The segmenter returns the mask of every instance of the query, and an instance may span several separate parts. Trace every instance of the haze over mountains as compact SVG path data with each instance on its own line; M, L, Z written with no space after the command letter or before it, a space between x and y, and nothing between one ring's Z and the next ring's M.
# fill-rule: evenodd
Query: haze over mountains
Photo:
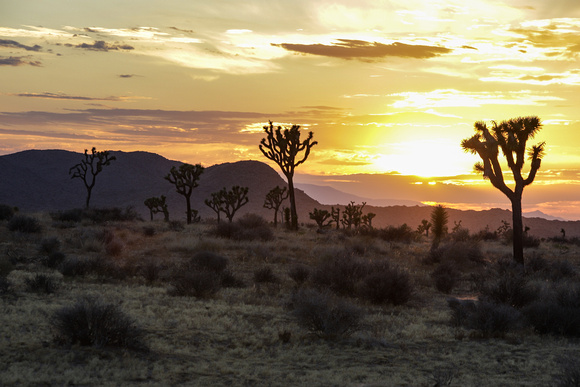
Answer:
M29 150L0 157L0 203L16 206L25 212L64 210L84 207L86 191L81 179L70 179L69 169L84 157L81 153L59 150ZM91 207L132 207L147 220L149 213L143 203L148 197L166 195L171 219L185 219L185 199L175 192L174 186L164 179L172 166L179 166L181 162L169 160L159 155L146 152L116 152L111 152L116 158L97 178L91 201ZM215 218L215 213L202 202L216 191L236 185L249 187L249 203L240 210L238 216L249 212L258 214L269 220L273 219L273 211L263 208L264 199L268 191L277 186L286 186L285 182L277 172L266 164L258 161L241 161L207 167L201 177L199 186L193 190L192 208L197 209L203 218ZM422 219L430 219L431 208L415 201L370 199L342 192L333 188L299 183L296 197L300 223L310 223L308 213L315 208L330 208L333 203L343 205L353 201L358 204L367 201L364 212L377 213L372 225L379 227L398 226L404 223L415 229ZM511 213L505 210L495 209L484 211L464 211L449 209L449 227L458 222L472 231L477 231L487 226L493 231L505 220L511 223ZM560 235L560 230L564 227L568 236L580 236L580 221L547 220L538 217L524 219L524 224L531 228L530 233L540 237L550 237ZM320 201L307 195L305 190Z

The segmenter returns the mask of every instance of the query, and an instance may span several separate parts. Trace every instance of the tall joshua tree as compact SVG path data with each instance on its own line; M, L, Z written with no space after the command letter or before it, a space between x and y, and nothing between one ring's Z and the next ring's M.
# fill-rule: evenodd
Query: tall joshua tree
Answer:
M102 170L104 166L108 166L112 160L116 160L116 156L111 156L108 151L96 151L96 147L92 147L90 155L86 148L84 152L84 159L79 163L68 169L72 179L79 178L83 181L87 191L86 204L86 208L89 208L92 191L96 181L96 177Z
M464 150L473 154L478 154L483 161L475 164L475 170L482 173L484 178L489 179L493 186L507 196L511 203L512 207L513 237L513 259L520 264L524 264L523 247L522 195L524 188L532 183L541 164L541 160L544 155L545 142L540 143L527 149L528 157L530 161L530 169L526 178L522 177L522 169L524 165L526 152L526 142L534 137L541 129L542 125L540 119L534 115L527 117L519 117L498 123L493 121L490 128L482 121L476 122L474 126L477 133L469 138L462 140L461 145ZM515 185L512 189L506 185L498 158L500 148L505 158L508 166L512 171Z
M278 213L281 205L284 200L288 198L288 193L286 187L281 187L277 186L269 191L265 199L263 206L265 208L274 210L274 227L277 227L278 219Z
M287 178L290 202L291 220L291 229L298 230L298 221L293 180L294 172L296 167L305 162L310 153L312 147L317 144L317 141L313 141L313 132L309 132L308 137L302 141L300 139L300 125L294 125L289 129L279 126L275 128L271 120L268 125L263 127L267 137L262 139L259 148L265 157L275 162L281 169L283 173ZM298 155L303 152L301 156Z
M184 163L177 168L173 166L168 174L164 178L176 187L176 192L185 197L186 201L186 206L187 224L191 224L192 220L191 199L192 190L199 185L198 181L205 168L199 164L193 165Z

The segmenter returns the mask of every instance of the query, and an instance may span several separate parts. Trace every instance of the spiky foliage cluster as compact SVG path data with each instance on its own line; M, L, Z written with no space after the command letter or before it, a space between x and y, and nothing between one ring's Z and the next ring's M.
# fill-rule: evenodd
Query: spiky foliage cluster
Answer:
M443 237L447 232L448 214L446 210L442 205L437 205L439 206L434 207L431 214L432 231L433 237L433 241L432 248L435 249L438 247Z
M144 201L144 205L150 210L150 219L153 220L153 215L160 212L164 213L164 219L167 223L169 220L169 216L168 207L166 201L166 197L162 194L161 197L153 197L149 198Z
M95 146L91 150L91 155L86 148L84 152L84 159L79 163L69 169L69 175L72 175L71 178L80 178L83 182L87 191L86 208L89 208L92 190L95 184L97 175L102 171L104 166L108 166L112 161L116 160L116 156L111 156L109 151L96 151Z
M284 129L280 126L275 128L271 120L268 125L263 127L267 137L262 139L259 148L265 157L275 162L281 169L288 181L291 215L291 228L295 230L298 229L298 221L293 180L294 172L296 167L305 162L310 153L312 147L317 144L317 141L313 141L313 132L309 132L308 137L302 141L299 139L301 134L299 125L294 125L289 129Z
M185 197L186 201L186 208L187 224L192 224L191 196L193 189L199 185L198 180L199 182L200 177L204 170L204 167L199 164L193 165L184 163L177 168L175 166L171 168L169 174L165 176L165 179L175 186L177 193Z
M274 226L277 227L278 219L278 213L283 202L283 201L287 199L290 193L287 191L287 187L281 187L277 186L269 191L266 196L265 201L263 207L269 209L274 209Z
M331 216L330 212L326 210L314 208L313 212L309 212L309 217L316 222L317 225L320 230L328 226L329 226L333 219L329 219Z
M526 149L526 142L534 137L541 129L542 125L540 119L536 116L514 118L498 123L493 121L490 128L485 122L479 121L475 123L476 134L469 138L462 140L461 145L465 151L479 155L482 161L475 164L475 170L482 173L485 179L489 179L493 186L502 192L511 201L512 207L514 238L513 242L514 260L523 264L523 234L521 200L524 188L532 183L541 164L545 149L545 142L543 142ZM498 158L500 150L503 154L512 173L515 185L512 189L506 185L500 163ZM522 171L525 161L526 153L530 161L530 167L527 177L522 176Z
M229 191L224 187L219 191L211 194L211 200L207 199L204 201L206 205L216 212L218 223L220 222L220 213L223 212L230 223L231 223L236 212L249 201L248 195L249 187L233 186Z

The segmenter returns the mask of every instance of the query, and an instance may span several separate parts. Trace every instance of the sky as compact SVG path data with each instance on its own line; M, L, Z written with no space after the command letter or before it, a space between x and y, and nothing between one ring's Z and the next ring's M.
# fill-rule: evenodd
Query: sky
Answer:
M336 186L369 197L411 198L427 203L437 202L460 208L510 208L507 199L472 170L479 157L462 152L460 140L472 136L475 121L500 121L521 116L539 115L543 129L528 145L546 141L546 154L536 180L524 193L524 209L541 211L572 220L580 220L580 6L579 0L408 0L294 1L110 0L3 0L0 4L0 155L31 149L63 149L81 152L86 148L154 152L174 160L209 165L251 159L268 162L257 147L269 120L278 126L300 125L303 132L312 131L317 142L307 162L300 166L296 180ZM380 174L385 185L371 189L352 177L350 189L343 185L354 174ZM389 189L389 181L404 182L409 190Z

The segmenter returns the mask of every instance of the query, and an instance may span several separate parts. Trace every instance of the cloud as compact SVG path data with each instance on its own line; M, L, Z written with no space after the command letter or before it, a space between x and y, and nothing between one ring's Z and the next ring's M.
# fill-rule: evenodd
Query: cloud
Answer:
M42 66L42 63L39 61L30 61L21 59L24 57L15 57L9 56L11 57L0 57L0 66L14 66L29 65L33 66L38 67Z
M38 45L31 46L27 46L16 41L12 40L0 39L0 47L18 48L23 49L27 51L40 51L42 47Z
M137 75L131 74L121 74L119 75L118 76L118 77L123 78L131 78Z
M26 93L10 94L10 95L19 97L38 98L47 99L70 100L95 101L120 101L128 97L117 97L113 96L109 97L103 97L99 98L82 96L77 96L69 95L61 93L55 93L46 92L42 93Z
M74 47L86 49L93 51L102 51L106 52L110 50L133 50L135 47L128 45L124 44L120 45L114 44L110 44L104 41L96 41L92 44L83 43L75 46Z
M172 29L176 31L188 33L194 33L194 31L193 30L189 30L183 29L177 27L171 26L173 27L169 27L169 29Z
M390 44L386 44L375 42L371 42L360 40L340 39L335 43L330 45L324 44L294 44L290 43L272 44L288 51L292 51L305 54L332 57L344 59L376 60L390 56L416 58L423 59L430 58L451 52L453 50L443 47L437 46L417 45L413 45L397 42Z

